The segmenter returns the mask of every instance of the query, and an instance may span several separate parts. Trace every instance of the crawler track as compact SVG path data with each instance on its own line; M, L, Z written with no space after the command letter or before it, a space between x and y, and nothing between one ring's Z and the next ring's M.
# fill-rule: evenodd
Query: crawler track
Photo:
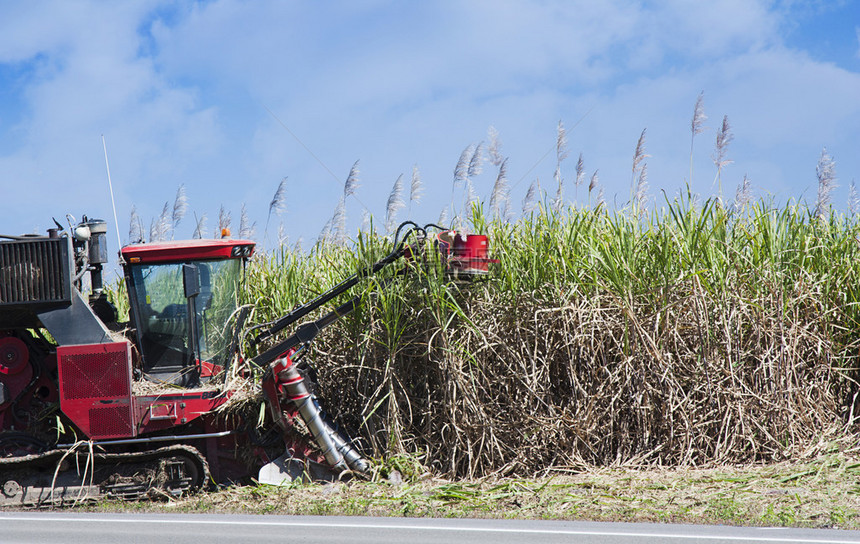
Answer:
M0 458L0 506L61 506L105 498L124 500L155 499L179 496L187 492L203 487L210 479L208 463L197 449L186 445L174 445L142 452L111 453L92 451L86 444L73 449L55 449L44 452Z

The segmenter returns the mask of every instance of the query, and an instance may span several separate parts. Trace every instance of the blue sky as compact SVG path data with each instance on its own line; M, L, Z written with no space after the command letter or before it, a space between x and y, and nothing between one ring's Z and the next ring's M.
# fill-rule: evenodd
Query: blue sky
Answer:
M816 164L824 147L835 161L838 187L833 196L834 208L846 211L850 181L860 178L860 2L722 0L645 2L629 0L459 1L406 2L385 0L308 2L227 0L110 2L59 0L0 3L0 233L42 232L67 214L112 219L102 141L105 136L123 243L127 242L132 205L148 227L184 183L190 208L174 236L190 238L196 217L207 216L208 233L214 230L221 205L231 212L235 232L243 203L262 242L271 199L281 179L286 179L286 210L270 222L269 246L281 223L291 242L311 246L335 209L351 166L359 160L359 190L345 201L349 230L356 231L366 210L381 225L394 180L418 166L425 190L421 202L399 212L399 219L433 222L451 201L453 169L463 148L487 140L489 126L496 129L508 167L513 210L519 212L525 192L536 178L553 197L557 122L567 127L569 157L562 164L566 198L581 205L588 202L587 188L574 186L576 160L581 152L588 178L596 170L608 205L625 206L630 194L632 157L640 134L645 128L650 205L659 205L690 182L691 119L697 95L703 91L707 130L694 139L692 189L704 198L716 194L713 154L716 130L727 115L734 135L722 177L725 200L732 201L736 187L747 174L757 197L816 201ZM486 203L498 169L488 162L474 184Z

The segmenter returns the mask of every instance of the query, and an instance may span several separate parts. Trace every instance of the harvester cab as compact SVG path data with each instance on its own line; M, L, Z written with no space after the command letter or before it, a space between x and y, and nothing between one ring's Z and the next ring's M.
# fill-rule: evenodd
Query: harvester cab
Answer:
M248 313L239 309L238 287L241 281L244 261L253 254L255 245L253 241L220 239L128 245L122 249L124 276L129 297L129 316L131 325L136 332L135 341L141 360L140 372L149 380L185 386L195 386L208 381L230 366L238 345L239 332Z

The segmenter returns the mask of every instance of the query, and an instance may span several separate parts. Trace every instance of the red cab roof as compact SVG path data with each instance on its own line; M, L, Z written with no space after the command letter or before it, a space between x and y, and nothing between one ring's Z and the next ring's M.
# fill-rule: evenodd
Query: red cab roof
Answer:
M131 263L156 263L238 258L249 257L254 253L255 242L248 240L218 239L194 239L196 240L173 241L131 245L123 247L121 252L125 261Z

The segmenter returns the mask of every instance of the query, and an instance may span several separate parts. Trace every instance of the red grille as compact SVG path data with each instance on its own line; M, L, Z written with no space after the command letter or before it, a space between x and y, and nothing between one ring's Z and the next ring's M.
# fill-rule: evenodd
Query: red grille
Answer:
M126 350L127 343L101 344L92 347L100 348L104 346L117 346L119 349L76 354L68 354L61 356L60 363L64 368L63 384L65 387L63 397L69 399L98 398L128 396L130 391L130 385L127 367L128 361ZM67 350L73 347L67 347L62 349Z
M117 405L119 406L99 407L94 407L89 410L89 423L91 436L101 438L110 438L131 436L133 431L131 422L129 406Z
M61 401L61 409L81 430L89 438L98 440L109 438L132 437L136 435L132 417L130 344L124 341L115 343L67 346L61 346L57 348Z

